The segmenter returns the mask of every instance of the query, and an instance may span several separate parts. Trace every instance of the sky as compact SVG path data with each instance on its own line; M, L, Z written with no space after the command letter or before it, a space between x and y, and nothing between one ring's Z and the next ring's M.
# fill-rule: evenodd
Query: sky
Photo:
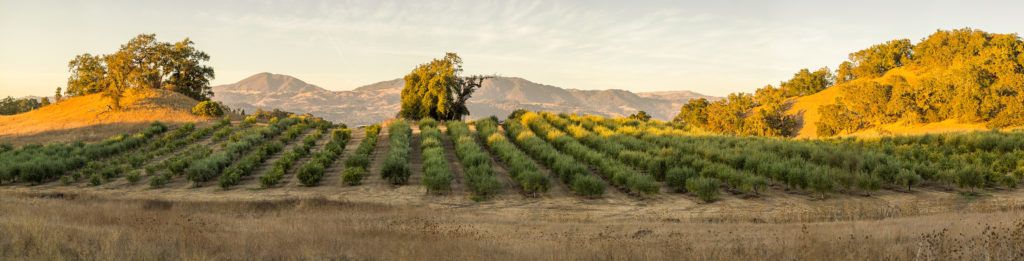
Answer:
M747 92L788 79L801 68L837 67L850 53L888 40L908 38L915 43L937 30L969 27L996 33L1019 33L1024 27L1019 11L1024 9L1024 1L536 1L58 1L0 0L0 96L53 95L55 88L66 86L69 60L82 53L109 54L138 34L154 33L159 41L178 42L187 37L212 57L207 64L215 69L214 85L234 83L256 73L267 72L290 75L330 90L350 90L361 86L402 77L419 64L455 51L464 60L465 74L497 74L565 88L586 89L626 89L634 92L688 90L721 97L734 92Z

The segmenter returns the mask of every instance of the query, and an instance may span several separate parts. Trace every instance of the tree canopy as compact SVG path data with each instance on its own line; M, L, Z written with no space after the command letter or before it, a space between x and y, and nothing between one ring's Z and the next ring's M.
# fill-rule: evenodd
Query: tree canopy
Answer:
M903 121L909 123L935 122L953 119L963 122L986 123L990 128L1024 124L1024 51L1024 42L1017 34L994 34L968 28L944 31L940 30L914 44L908 39L891 40L849 54L849 60L840 63L834 75L827 67L816 70L802 69L776 87L769 85L756 90L751 103L741 95L732 95L727 99L712 103L695 99L683 106L675 121L685 122L714 131L736 134L786 136L795 124L793 117L784 115L789 98L813 94L837 84L842 84L841 97L833 104L819 108L822 118L817 124L820 135L827 136L855 131L875 125ZM895 75L886 73L899 67L910 67ZM908 73L913 75L912 81L902 76Z
M141 34L120 47L116 53L102 55L82 54L77 56L67 64L71 73L65 95L76 96L95 93L102 93L113 100L115 107L119 107L119 100L125 91L131 89L165 89L181 93L201 101L209 100L213 95L210 80L214 78L214 68L201 64L210 59L209 55L195 48L194 42L187 38L178 43L157 42L155 34Z
M456 53L447 53L444 57L418 66L409 74L404 77L405 85L401 93L401 108L399 115L404 118L416 120L427 117L442 120L460 119L469 113L466 103L473 93L482 85L482 81L490 77L477 75L465 77L459 75L463 72L462 60Z

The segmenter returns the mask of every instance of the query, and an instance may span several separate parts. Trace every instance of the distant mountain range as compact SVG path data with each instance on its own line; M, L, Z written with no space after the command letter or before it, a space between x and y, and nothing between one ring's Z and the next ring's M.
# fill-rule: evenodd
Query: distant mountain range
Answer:
M357 88L351 91L330 91L287 75L259 73L233 84L213 86L214 99L234 108L243 109L250 113L258 108L265 110L277 108L296 113L311 113L329 120L355 126L375 123L395 117L400 108L400 94L404 84L403 79L384 81ZM552 112L582 113L617 117L626 116L641 110L660 120L671 120L679 111L681 106L691 99L700 98L715 100L719 98L688 91L675 91L634 93L626 90L587 90L567 89L535 83L521 78L511 77L495 77L484 81L482 87L473 94L468 103L471 114L468 118L473 119L495 115L503 118L516 109L542 110Z

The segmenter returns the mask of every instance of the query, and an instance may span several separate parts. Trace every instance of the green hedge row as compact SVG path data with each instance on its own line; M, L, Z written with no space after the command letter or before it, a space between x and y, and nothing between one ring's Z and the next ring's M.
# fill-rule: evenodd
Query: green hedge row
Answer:
M389 140L389 148L385 156L384 163L381 172L381 176L393 184L406 184L411 174L409 160L411 132L411 128L407 121L399 119L388 126Z
M341 174L343 182L349 185L356 185L360 184L371 162L372 154L377 144L381 128L380 124L376 124L365 127L365 136L355 151L354 154L345 159L345 168Z

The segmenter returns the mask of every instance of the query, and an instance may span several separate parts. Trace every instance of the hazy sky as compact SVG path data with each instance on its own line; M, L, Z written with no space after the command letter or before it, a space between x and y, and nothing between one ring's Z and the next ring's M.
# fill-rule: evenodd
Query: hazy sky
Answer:
M441 56L447 51L456 52L464 59L466 72L520 77L539 83L578 89L624 89L637 91L690 90L712 95L746 92L787 79L801 68L835 67L851 52L891 39L908 38L915 42L939 29L970 27L1003 34L1024 30L1024 1L922 1L918 2L882 1L632 1L256 1L0 1L0 96L51 95L56 87L66 85L68 61L80 53L107 54L140 33L155 33L160 41L176 42L188 37L212 57L208 64L216 69L214 84L232 83L259 72L287 74L331 90L346 90L372 83L399 78L419 64Z

